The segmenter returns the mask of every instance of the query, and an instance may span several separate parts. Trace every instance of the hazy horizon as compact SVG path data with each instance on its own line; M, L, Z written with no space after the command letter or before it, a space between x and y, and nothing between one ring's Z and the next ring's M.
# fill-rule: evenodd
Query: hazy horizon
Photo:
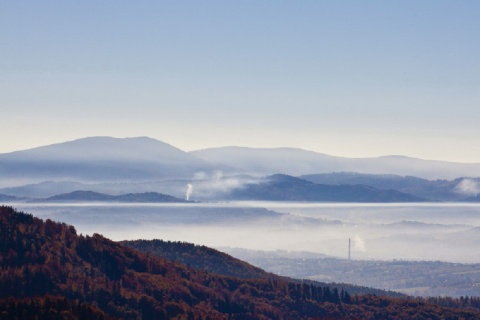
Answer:
M156 140L162 142L187 153L211 149L231 148L254 149L295 149L322 154L329 156L341 158L362 159L388 157L407 157L421 160L436 161L449 162L467 164L479 164L480 162L469 162L453 161L438 159L430 159L406 155L404 154L382 154L374 156L356 157L340 156L323 152L311 150L299 147L287 146L256 147L244 145L236 145L232 144L213 147L209 147L191 150L185 150L167 141L147 136L132 136L120 137L103 135L101 136L90 136L74 138L70 140L65 140L27 147L23 149L16 149L4 152L0 152L0 154L4 154L21 151L25 151L38 148L61 144L85 139L96 138L130 139L147 138Z
M341 157L372 157L395 154L418 158L470 163L480 163L479 127L480 117L480 46L478 41L480 30L480 3L476 1L412 1L390 2L377 1L307 2L270 1L220 2L211 1L161 2L148 0L140 2L92 1L70 2L49 0L45 1L3 1L0 5L0 45L2 56L0 63L0 106L4 122L0 130L0 154L90 136L148 136L171 144L186 151L231 145L254 147L294 147Z

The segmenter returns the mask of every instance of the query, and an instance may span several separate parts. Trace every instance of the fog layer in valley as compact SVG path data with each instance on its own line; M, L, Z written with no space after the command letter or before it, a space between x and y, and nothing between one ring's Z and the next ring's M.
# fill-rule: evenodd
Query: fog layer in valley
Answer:
M142 239L159 239L190 242L215 247L234 247L258 250L273 250L306 251L343 258L348 258L348 239L351 239L351 259L408 260L434 260L476 263L480 262L480 252L477 247L480 240L480 204L352 204L322 203L238 202L231 203L187 204L27 204L16 204L16 208L43 218L48 218L74 225L79 233L88 234L99 233L115 240Z

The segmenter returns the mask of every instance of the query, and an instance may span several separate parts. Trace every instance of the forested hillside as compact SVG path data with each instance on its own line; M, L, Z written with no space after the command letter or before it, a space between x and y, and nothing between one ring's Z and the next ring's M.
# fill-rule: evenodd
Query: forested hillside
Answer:
M353 296L333 288L285 281L274 278L268 279L242 279L212 274L129 248L98 235L88 236L77 235L74 227L48 220L44 221L9 207L0 207L0 307L3 319L12 319L31 310L46 310L41 301L48 302L52 306L41 319L57 319L47 314L77 314L78 319L89 318L79 316L80 311L95 314L91 318L136 319L322 319L332 318L355 319L392 319L421 318L456 318L475 319L480 317L480 312L447 308L417 300L388 298L365 295Z
M324 287L327 286L338 288L337 291L345 290L352 294L375 294L380 296L399 297L406 297L406 295L396 292L349 284L341 283L326 283L309 280L300 280L283 277L272 274L223 252L207 247L185 242L174 242L156 239L152 240L144 240L122 241L122 244L146 253L151 253L158 256L187 265L190 267L221 275L232 276L240 278L250 279L254 278L259 279L273 279L297 282L307 282L312 285Z
M211 273L247 279L252 278L260 279L265 278L274 278L276 276L261 269L253 266L245 262L234 258L227 254L205 246L198 246L191 243L181 242L173 242L154 239L156 240L145 240L123 241L121 243L126 246L133 248L146 253L151 253L157 256L163 257L173 261L176 261L196 269L204 270Z

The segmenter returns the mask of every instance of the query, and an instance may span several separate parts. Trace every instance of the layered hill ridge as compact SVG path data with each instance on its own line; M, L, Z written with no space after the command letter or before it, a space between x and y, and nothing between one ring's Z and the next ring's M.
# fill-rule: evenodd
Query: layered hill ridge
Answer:
M382 318L401 319L418 317L475 319L480 316L478 312L441 307L421 300L387 298L368 295L353 296L329 287L319 287L313 284L289 282L278 277L266 279L243 279L212 274L129 248L98 235L88 236L77 235L74 227L48 220L43 221L30 215L18 212L8 207L0 207L0 310L4 310L3 316L10 318L27 311L24 300L35 297L28 306L39 309L45 301L52 306L49 315L58 308L66 308L65 313L76 309L75 301L82 301L82 308L98 319L112 318L121 319L172 319L176 318L211 319L305 319L313 318L374 319ZM48 295L55 295L53 302ZM58 300L62 306L55 306ZM456 305L454 299L450 305Z
M202 201L233 200L240 199L253 200L259 197L244 197L248 192L243 187L252 188L255 181L266 182L263 177L278 174L300 177L320 185L331 185L327 190L317 190L331 195L336 194L352 195L352 199L338 196L327 198L304 196L304 201L350 201L371 202L378 198L380 202L399 202L428 200L439 201L460 201L479 202L476 196L480 191L480 168L480 164L468 164L423 160L400 156L391 156L359 159L335 157L315 152L292 148L275 148L271 149L234 147L217 148L186 152L160 141L146 137L130 138L92 137L0 155L0 193L5 201L15 201L15 197L45 198L78 190L86 190L109 194L120 194L153 192L167 194L183 199L188 191ZM293 200L285 191L276 190L277 196L271 195L262 199ZM356 176L341 175L333 172L354 172ZM299 194L300 190L288 189L289 194ZM466 179L457 177L474 177ZM266 196L265 190L260 190Z
M383 190L364 185L333 185L317 184L310 181L295 177L280 174L276 174L258 180L254 183L248 183L229 190L217 196L223 200L260 200L283 201L320 201L343 202L421 202L427 199L414 196L393 190ZM44 203L55 202L116 202L149 203L185 203L189 201L171 196L154 192L136 193L117 195L112 195L91 191L86 191L78 190L71 192L57 195L42 199L35 199L30 202L40 202ZM17 198L5 196L4 201L12 201Z
M146 137L124 138L102 137L89 137L61 143L8 153L0 154L0 177L4 179L42 182L50 180L86 182L91 181L138 181L175 178L191 178L200 173L211 173L219 170L229 174L251 174L263 176L279 173L296 176L311 174L338 172L355 172L373 174L392 174L404 176L414 176L426 179L452 179L460 177L480 177L480 164L455 163L443 161L425 160L402 156L387 156L371 158L352 158L338 157L295 148L258 148L230 147L214 148L185 152L164 142Z

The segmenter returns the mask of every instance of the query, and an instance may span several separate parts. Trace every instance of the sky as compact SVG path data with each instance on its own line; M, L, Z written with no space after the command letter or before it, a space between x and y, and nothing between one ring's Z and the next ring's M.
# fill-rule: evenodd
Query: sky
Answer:
M273 147L296 147L337 156L352 157L370 157L386 155L403 155L427 159L480 163L480 1L429 0L421 1L281 1L209 1L133 1L113 0L91 1L16 1L0 0L0 154L90 136L134 137L147 136L166 142L186 151L224 146Z

